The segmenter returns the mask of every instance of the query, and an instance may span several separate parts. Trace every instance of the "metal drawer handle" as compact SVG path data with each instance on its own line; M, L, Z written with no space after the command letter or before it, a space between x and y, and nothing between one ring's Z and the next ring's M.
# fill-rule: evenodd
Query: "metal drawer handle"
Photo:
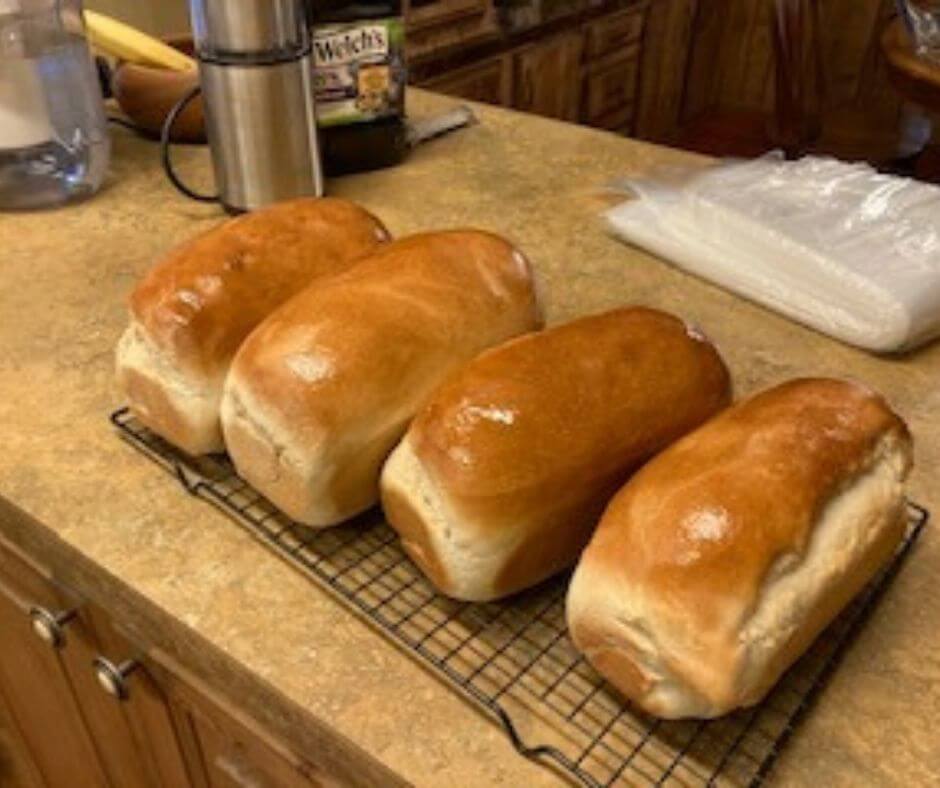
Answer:
M105 657L99 656L93 660L93 667L99 684L105 692L122 701L127 699L129 694L127 679L139 666L138 662L132 659L121 662L116 665Z
M53 612L44 607L36 605L29 608L29 615L33 632L42 640L52 648L57 649L65 645L65 627L77 614L77 610L73 609Z

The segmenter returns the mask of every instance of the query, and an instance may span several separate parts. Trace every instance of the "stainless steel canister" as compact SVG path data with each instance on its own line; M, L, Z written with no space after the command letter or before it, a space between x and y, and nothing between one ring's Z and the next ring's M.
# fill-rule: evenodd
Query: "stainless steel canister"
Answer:
M251 210L279 200L308 195L322 195L323 179L317 139L309 33L303 0L189 0L205 110L207 131L220 199L228 211Z

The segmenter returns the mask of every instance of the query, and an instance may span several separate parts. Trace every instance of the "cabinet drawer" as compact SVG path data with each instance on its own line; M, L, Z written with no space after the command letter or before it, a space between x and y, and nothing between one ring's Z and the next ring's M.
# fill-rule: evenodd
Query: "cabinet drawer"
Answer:
M593 125L598 119L611 114L634 101L636 89L639 60L635 55L629 55L623 59L614 61L598 70L589 72L585 77L584 96L584 115L587 122Z
M511 100L511 64L507 56L488 59L422 82L420 87L469 100L501 105L508 105Z
M592 126L627 135L632 134L634 115L635 117L635 105L631 104L617 109L613 112L595 119L591 123Z
M556 35L516 51L513 55L513 106L518 110L574 122L579 120L579 110L581 103L581 91L580 66L582 58L583 40L580 32L569 32Z
M599 19L590 23L586 27L586 59L591 60L601 57L609 53L626 47L640 38L645 20L645 9L631 9Z

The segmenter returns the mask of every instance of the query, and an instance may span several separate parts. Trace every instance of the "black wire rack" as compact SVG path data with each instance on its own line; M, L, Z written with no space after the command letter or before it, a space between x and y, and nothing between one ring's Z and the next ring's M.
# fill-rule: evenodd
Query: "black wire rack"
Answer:
M343 602L498 721L519 753L557 769L589 788L630 785L707 786L755 786L764 782L787 740L828 679L854 635L900 567L929 518L927 510L910 503L907 536L892 561L817 640L760 705L713 721L661 721L627 705L577 653L567 635L564 616L565 578L559 578L504 602L487 604L460 603L439 595L401 549L395 534L376 510L336 528L315 531L290 520L238 477L224 455L195 459L182 454L138 423L125 408L110 417L123 438L176 476L186 491L215 505L260 541Z

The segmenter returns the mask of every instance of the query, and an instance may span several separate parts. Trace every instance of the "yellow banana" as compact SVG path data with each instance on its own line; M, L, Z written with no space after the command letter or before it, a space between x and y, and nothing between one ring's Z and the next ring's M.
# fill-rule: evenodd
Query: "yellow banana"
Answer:
M178 71L185 71L195 68L196 64L193 59L159 40L115 19L93 11L85 10L84 17L87 34L90 44L100 51L126 61Z

